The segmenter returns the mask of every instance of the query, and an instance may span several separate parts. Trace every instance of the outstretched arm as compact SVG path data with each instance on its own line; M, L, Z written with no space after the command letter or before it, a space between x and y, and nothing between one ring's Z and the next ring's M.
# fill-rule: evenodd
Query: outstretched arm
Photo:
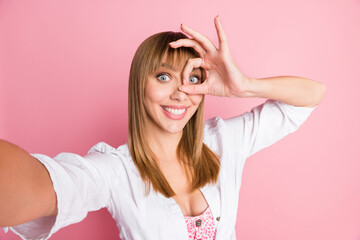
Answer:
M217 48L208 38L197 32L181 24L181 29L186 33L192 37L192 39L181 39L171 43L170 46L174 48L181 47L192 47L200 54L200 58L190 59L185 67L183 71L183 85L179 89L190 94L209 94L217 96L230 97L254 97L274 99L293 106L309 107L313 107L320 103L325 91L325 85L316 81L300 77L290 76L283 76L257 79L244 76L234 62L230 53L227 39L219 20L219 16L214 19L220 46ZM195 68L203 68L206 72L207 79L200 85L187 85L189 73Z

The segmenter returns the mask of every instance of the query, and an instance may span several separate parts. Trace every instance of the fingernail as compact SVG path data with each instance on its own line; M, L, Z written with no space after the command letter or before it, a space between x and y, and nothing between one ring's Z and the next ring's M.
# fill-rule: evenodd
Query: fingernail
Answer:
M181 92L183 90L182 86L180 86L179 89Z

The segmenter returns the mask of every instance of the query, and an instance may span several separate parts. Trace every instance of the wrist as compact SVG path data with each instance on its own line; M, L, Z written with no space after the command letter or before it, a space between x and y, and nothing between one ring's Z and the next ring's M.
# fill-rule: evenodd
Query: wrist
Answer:
M252 78L248 78L244 77L243 80L243 87L238 96L239 97L245 98L256 97L258 92L258 79Z
M272 87L270 82L262 79L253 78L249 78L247 82L246 89L246 97L265 98L269 97L269 93L272 92L271 87Z

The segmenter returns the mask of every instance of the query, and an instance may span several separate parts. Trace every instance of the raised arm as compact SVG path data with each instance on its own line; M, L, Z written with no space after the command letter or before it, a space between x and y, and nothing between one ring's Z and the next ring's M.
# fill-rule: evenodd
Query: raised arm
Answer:
M325 85L321 83L317 82L313 80L300 77L290 76L281 76L277 77L273 77L258 79L253 78L249 79L249 83L247 88L245 92L243 93L244 97L252 97L267 98L277 100L287 104L295 106L308 107L313 107L319 104L322 98L325 91Z
M48 172L44 166L36 159L24 150L13 144L3 140L0 140L0 227L12 226L27 222L38 218L57 214L57 209L56 196L53 185Z
M183 85L179 89L190 94L209 94L217 96L230 97L252 97L267 98L279 101L290 105L302 107L313 107L321 102L325 89L325 85L316 81L300 77L290 76L283 76L258 79L245 77L241 72L234 62L230 52L227 39L218 17L214 19L220 46L217 48L208 38L197 32L183 25L180 27L183 31L192 37L192 39L181 39L171 43L170 46L174 48L183 47L192 47L200 54L200 58L190 59L185 67L183 71ZM206 72L207 80L199 85L187 85L189 73L195 68L203 68Z

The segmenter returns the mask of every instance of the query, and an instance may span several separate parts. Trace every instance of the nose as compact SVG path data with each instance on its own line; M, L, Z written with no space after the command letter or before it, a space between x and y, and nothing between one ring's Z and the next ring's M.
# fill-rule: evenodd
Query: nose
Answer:
M171 99L179 101L183 101L187 100L188 96L187 93L180 91L179 88L182 84L182 81L180 80L176 82L178 83L173 85L175 86L174 87L173 92L170 97L171 97Z

